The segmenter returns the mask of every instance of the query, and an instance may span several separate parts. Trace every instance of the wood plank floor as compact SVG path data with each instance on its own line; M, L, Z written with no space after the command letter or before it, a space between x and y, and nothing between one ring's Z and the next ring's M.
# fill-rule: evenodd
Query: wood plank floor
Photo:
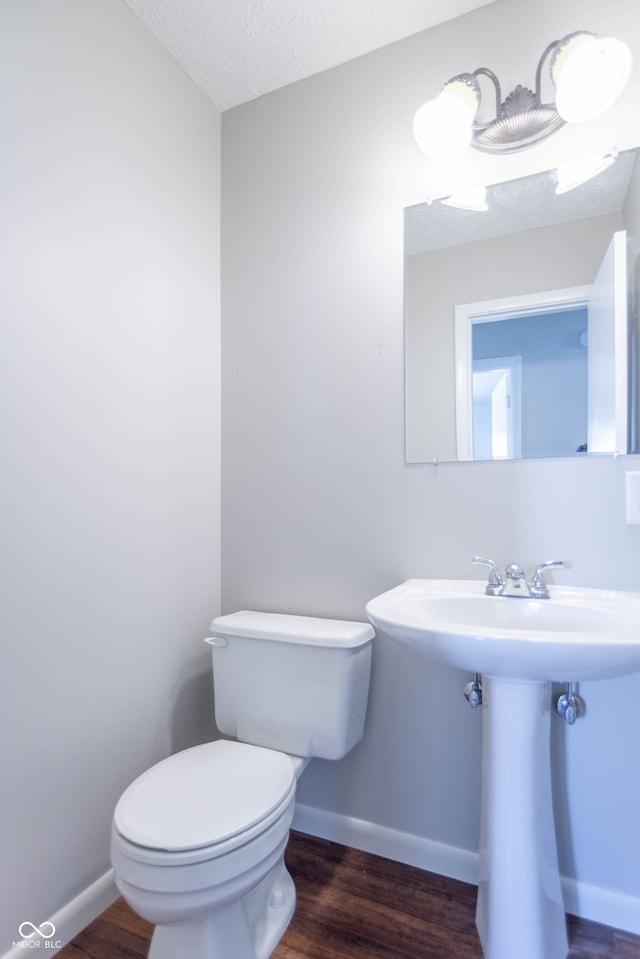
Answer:
M271 959L483 959L474 921L476 887L307 835L292 832L287 852L287 864L297 888L297 905L294 918ZM152 927L134 914L121 898L60 952L59 959L146 959ZM568 922L571 959L640 959L640 938L570 916Z

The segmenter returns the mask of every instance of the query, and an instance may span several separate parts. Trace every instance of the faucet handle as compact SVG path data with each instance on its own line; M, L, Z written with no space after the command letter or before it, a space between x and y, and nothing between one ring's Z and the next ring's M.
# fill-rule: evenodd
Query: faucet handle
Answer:
M553 567L563 567L567 564L562 560L554 560L541 563L536 569L531 580L529 590L531 598L545 599L549 598L549 591L544 576L543 572L546 568Z
M488 595L495 596L500 594L504 586L502 578L497 564L491 560L475 555L472 560L474 564L484 565L490 567L489 579L484 592Z

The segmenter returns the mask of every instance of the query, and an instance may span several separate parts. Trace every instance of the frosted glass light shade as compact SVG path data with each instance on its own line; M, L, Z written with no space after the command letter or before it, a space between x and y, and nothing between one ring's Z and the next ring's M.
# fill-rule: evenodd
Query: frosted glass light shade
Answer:
M414 135L420 147L426 155L435 160L445 162L461 159L470 147L473 131L473 122L479 106L479 86L473 75L463 75L448 82L436 98L425 103L415 114L413 127Z
M443 204L459 209L468 210L474 212L481 212L489 210L486 200L486 188L482 186L480 187L471 187L457 192L448 197L441 200Z
M566 122L585 122L593 119L605 111L617 98L627 82L631 68L631 51L623 41L613 38L600 38L585 31L568 36L560 43L551 65L551 75L556 88L556 110Z
M610 155L605 157L597 157L583 158L560 165L557 170L558 185L555 190L556 194L563 194L581 185L591 179L614 163L614 157Z

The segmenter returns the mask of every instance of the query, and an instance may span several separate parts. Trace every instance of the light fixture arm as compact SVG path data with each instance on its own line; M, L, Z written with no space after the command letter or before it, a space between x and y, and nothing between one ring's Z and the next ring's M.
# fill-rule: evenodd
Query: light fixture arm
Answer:
M535 81L535 93L536 105L539 107L554 109L553 104L543 104L541 94L542 76L542 72L545 62L551 54L556 52L561 41L555 40L547 46L540 59L536 70Z
M493 83L495 89L496 99L495 119L499 118L501 113L502 101L501 87L498 79L495 73L489 69L484 67L474 70L472 76L477 77L480 75L485 76ZM487 126L488 124L483 125Z

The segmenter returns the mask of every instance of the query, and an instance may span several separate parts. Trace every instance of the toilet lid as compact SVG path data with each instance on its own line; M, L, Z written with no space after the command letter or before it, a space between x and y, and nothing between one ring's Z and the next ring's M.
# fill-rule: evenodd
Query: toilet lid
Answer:
M224 841L245 831L269 815L295 787L294 765L286 754L248 744L219 740L177 753L149 769L130 785L117 804L113 822L118 832L132 843L154 849L173 851L190 850Z

